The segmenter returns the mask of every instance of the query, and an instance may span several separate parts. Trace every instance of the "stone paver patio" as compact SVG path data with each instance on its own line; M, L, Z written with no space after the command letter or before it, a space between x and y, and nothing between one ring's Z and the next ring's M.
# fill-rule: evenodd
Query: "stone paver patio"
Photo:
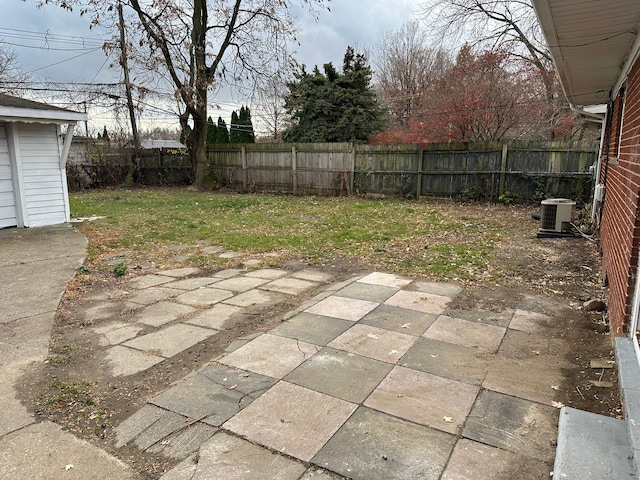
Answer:
M117 428L117 446L134 445L143 450L163 454L182 461L162 479L330 479L336 474L355 479L532 479L548 478L554 458L558 411L553 405L563 361L542 354L518 359L519 342L536 342L552 320L541 312L520 309L503 313L448 310L448 304L462 291L458 285L422 281L391 274L376 272L329 288L270 331L233 342L227 353L153 398ZM178 270L147 275L132 282L132 301L149 298L166 289L165 297L148 304L141 301L132 324L119 324L95 330L109 346L106 359L116 375L127 375L144 370L229 327L252 306L274 303L331 281L323 272L264 269L250 272L226 271L206 278L194 277L196 270Z

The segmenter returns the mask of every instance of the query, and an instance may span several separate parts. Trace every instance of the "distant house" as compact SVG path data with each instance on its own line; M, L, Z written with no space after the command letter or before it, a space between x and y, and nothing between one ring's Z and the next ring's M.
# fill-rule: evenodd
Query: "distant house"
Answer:
M65 167L76 122L88 119L85 114L3 94L0 94L0 228L11 227L33 227L64 223L70 220L69 205ZM62 128L65 124L67 135L62 135Z
M187 147L183 144L176 140L154 139L145 139L140 141L140 145L141 149L146 150L158 149L169 150L182 150L186 151ZM125 145L130 148L133 148L133 142L129 142Z

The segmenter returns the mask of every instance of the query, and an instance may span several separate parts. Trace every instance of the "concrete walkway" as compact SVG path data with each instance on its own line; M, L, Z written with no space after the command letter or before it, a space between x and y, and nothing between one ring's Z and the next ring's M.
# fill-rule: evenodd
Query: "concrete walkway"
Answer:
M37 423L16 397L14 386L26 366L33 362L43 362L47 356L54 315L67 283L73 276L85 257L86 239L69 226L0 230L0 463L0 479L64 480L97 478L122 479L136 478L123 463L69 433L63 431L55 423L45 422Z
M180 461L162 480L331 479L339 475L357 480L416 479L452 480L511 479L535 480L548 478L553 464L557 431L559 388L564 380L565 359L548 354L548 329L561 307L542 297L524 297L519 308L495 313L480 308L458 312L448 306L462 290L457 284L437 283L377 272L336 284L325 273L309 269L290 271L259 267L255 270L226 270L205 276L197 269L164 270L129 280L119 298L98 298L84 314L102 343L104 366L122 378L154 366L232 326L244 317L285 300L290 302L303 292L326 285L324 292L301 305L273 330L233 341L225 353L156 396L116 428L116 447L134 446L142 451L162 454ZM26 363L45 360L53 316L65 285L84 257L85 240L69 227L0 231L0 274L3 281L0 358L0 478L59 479L92 478L115 479L136 478L120 461L46 422L36 424L16 398L13 386ZM126 319L114 315L125 302L129 314Z

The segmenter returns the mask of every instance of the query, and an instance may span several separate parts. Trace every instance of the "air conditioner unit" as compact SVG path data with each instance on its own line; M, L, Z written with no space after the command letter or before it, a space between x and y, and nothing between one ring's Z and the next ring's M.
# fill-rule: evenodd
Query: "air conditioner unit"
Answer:
M572 236L571 223L573 221L575 212L575 202L568 199L559 198L545 199L541 203L540 228L538 233L538 237L555 236Z

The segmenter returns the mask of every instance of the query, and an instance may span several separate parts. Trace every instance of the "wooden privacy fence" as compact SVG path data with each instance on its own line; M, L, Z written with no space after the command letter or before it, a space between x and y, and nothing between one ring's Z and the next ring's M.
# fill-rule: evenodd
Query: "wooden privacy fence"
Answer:
M550 197L566 197L581 202L588 201L592 186L592 175L588 169L596 160L597 145L592 143L541 142L512 143L434 144L425 148L415 145L362 145L346 143L312 144L272 144L216 145L208 151L209 165L221 185L243 191L283 192L297 194L341 195L354 193L396 195L412 198L423 196L454 197L495 200L538 200Z

